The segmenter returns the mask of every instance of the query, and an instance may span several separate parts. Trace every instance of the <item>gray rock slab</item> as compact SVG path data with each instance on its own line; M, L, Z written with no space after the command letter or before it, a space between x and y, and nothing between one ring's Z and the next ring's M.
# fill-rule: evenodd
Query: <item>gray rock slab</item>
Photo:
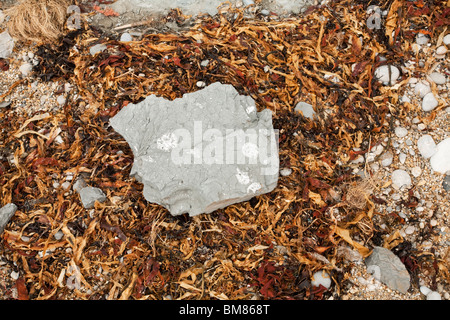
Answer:
M364 260L367 267L368 272L371 272L375 278L385 284L392 289L397 290L402 293L406 293L410 286L410 276L404 265L398 257L388 249L381 247L374 247L372 254Z
M143 195L150 202L157 203L168 209L173 216L188 213L192 216L213 211L239 202L246 201L255 196L270 192L276 187L278 179L279 163L277 140L272 123L272 113L269 109L257 112L254 100L250 97L239 95L233 86L214 83L196 92L186 94L181 98L171 101L152 95L137 104L129 104L110 120L111 126L124 137L133 151L134 159L131 175L144 184Z
M12 203L10 203L0 208L0 234L2 234L4 230L4 229L13 215L14 215L17 210L17 206L14 204Z
M79 195L82 203L85 208L88 209L93 208L95 204L95 201L103 202L106 201L107 197L106 196L101 189L93 187L85 187L80 190L79 191Z

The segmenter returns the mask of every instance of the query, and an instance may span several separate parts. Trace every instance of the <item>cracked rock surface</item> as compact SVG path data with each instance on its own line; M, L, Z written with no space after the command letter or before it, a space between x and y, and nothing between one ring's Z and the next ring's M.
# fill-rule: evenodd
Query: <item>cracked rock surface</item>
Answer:
M137 104L129 104L110 120L112 127L125 138L134 153L134 163L130 174L144 184L143 194L147 201L157 203L168 209L173 216L188 213L192 216L213 211L271 191L277 186L279 164L278 151L272 121L272 113L269 109L258 112L252 97L242 96L230 85L214 83L205 88L172 101L152 95Z

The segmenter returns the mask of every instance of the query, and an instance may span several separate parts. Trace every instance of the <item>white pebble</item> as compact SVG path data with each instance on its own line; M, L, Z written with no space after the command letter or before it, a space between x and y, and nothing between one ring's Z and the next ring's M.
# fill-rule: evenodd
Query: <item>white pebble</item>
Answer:
M327 289L329 289L331 285L331 279L329 275L326 271L322 270L320 271L318 271L312 275L311 281L311 285L315 287L317 287L320 285L324 286Z
M433 219L430 220L430 225L433 227L437 225L438 224L437 220Z
M133 41L133 40L132 36L128 33L123 33L121 36L120 41L123 42L128 42Z
M401 97L401 102L404 103L411 103L411 100L406 94Z
M415 86L414 90L415 94L421 98L422 98L431 91L430 85L429 84L422 81L418 83Z
M422 102L422 109L427 112L427 111L431 111L437 107L438 105L438 101L431 91L429 93L424 96Z
M441 300L441 296L438 292L432 291L431 292L427 294L427 300Z
M450 43L450 33L448 34L445 36L444 35L443 42L445 45L449 45Z
M423 135L418 139L417 144L418 149L420 153L425 159L429 158L435 154L437 150L436 145L431 135Z
M408 134L408 130L406 128L400 127L396 127L395 129L395 133L397 137L401 138L406 136Z
M439 55L445 55L448 51L448 50L445 46L441 46L436 49L436 54Z
M429 75L429 76L431 80L435 83L439 85L444 84L446 83L447 79L445 76L440 73L436 72L434 72Z
M418 81L419 80L415 77L411 77L408 81L409 84L416 84Z
M404 170L400 169L396 169L391 175L392 184L394 188L399 189L404 186L410 187L411 185L411 178L408 173Z
M405 153L400 153L399 156L399 160L401 164L404 164L406 160L407 156Z
M420 286L420 292L424 295L426 296L427 295L431 292L432 292L432 290L425 286Z
M440 173L444 174L448 171L450 171L450 138L447 138L440 142L436 147L437 151L432 156L430 159L430 163L433 170Z
M210 61L208 60L203 60L204 61L201 61L200 65L203 67L209 66L208 65Z
M55 239L59 241L60 240L61 240L64 235L62 231L60 229L54 236Z
M409 235L414 233L415 231L415 227L413 226L409 226L405 229L405 233Z
M394 66L388 65L384 65L379 67L375 70L375 77L386 85L392 85L396 83L396 81L400 75L400 72L398 68Z
M64 85L64 89L66 93L70 92L72 89L72 85L69 83L65 83Z
M27 62L25 62L19 68L19 70L25 78L27 76L31 73L33 66L33 65Z
M12 271L10 275L13 280L17 280L19 278L20 274L18 272L14 271Z
M288 168L284 168L280 170L280 174L283 176L288 176L292 173L292 169Z
M422 169L418 166L416 166L412 168L411 171L412 175L417 178L418 177L421 175L422 171Z
M426 125L422 123L418 124L417 128L421 131L425 130L426 129Z
M393 158L393 154L389 151L385 152L380 158L382 166L386 167L392 164Z
M57 103L61 106L65 104L66 100L67 99L63 96L65 95L59 95L57 98Z
M416 40L415 38L416 43L420 45L424 45L428 43L429 39L426 35L422 33L418 33L416 36Z
M202 81L199 81L196 83L197 87L202 88L206 86L206 83Z

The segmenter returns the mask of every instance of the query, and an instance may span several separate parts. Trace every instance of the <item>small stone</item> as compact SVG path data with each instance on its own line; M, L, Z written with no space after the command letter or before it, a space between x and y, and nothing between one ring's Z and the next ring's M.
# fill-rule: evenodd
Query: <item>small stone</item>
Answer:
M3 31L5 32L0 33L0 58L8 58L12 53L14 46L14 42L13 38L9 35L8 31Z
M27 62L25 62L19 67L19 71L21 72L24 77L27 77L31 72L33 68L33 65Z
M292 169L288 168L284 168L280 170L280 174L283 176L288 176L292 173Z
M133 40L132 36L128 33L123 33L120 38L120 41L123 42L128 42L133 41Z
M408 173L404 170L400 169L397 169L392 173L391 177L392 183L394 188L399 189L403 187L404 186L410 187L411 185L411 178Z
M441 295L437 292L435 291L431 291L431 292L427 294L427 300L441 300Z
M12 271L10 275L13 280L17 280L18 279L20 275L19 272L13 271Z
M409 84L416 84L418 81L418 79L414 77L411 77L408 81Z
M393 159L393 155L391 151L388 151L381 155L380 158L382 166L386 167L392 164Z
M436 219L431 219L430 221L430 225L433 227L435 227L438 223Z
M439 103L438 102L438 101L432 92L428 92L423 98L422 103L422 107L423 111L427 111L425 112L431 111L437 107Z
M54 236L55 239L59 241L60 240L61 240L64 235L64 234L60 229Z
M87 185L83 178L78 178L73 185L73 190L79 193L83 188L87 187Z
M443 42L445 45L449 45L450 43L450 33L448 34L445 36L444 35Z
M427 94L431 92L431 88L429 84L422 81L415 85L414 91L416 96L420 96L418 97L422 98Z
M435 55L445 55L448 51L448 50L445 46L441 46L437 48L435 53L437 54Z
M0 110L1 108L5 108L9 106L10 106L11 102L12 101L3 101L5 102L1 102L0 105Z
M416 43L420 45L424 45L428 43L429 42L429 38L426 35L422 33L418 33L416 36L416 40L415 38Z
M8 204L0 208L0 234L2 234L4 230L4 229L13 215L14 215L17 210L17 206L15 204L11 203Z
M322 270L314 273L311 278L311 285L315 287L319 287L321 285L327 289L329 289L331 285L331 278L329 274L326 271Z
M419 123L417 127L418 129L418 130L422 131L426 129L426 125L422 123L420 123L420 125Z
M208 65L210 61L211 60L203 60L204 61L201 61L200 65L203 67L209 66Z
M396 127L395 129L395 133L397 137L401 138L406 136L408 134L408 130L406 128L400 127Z
M90 53L93 57L96 53L101 52L107 49L106 45L104 44L97 44L91 47L90 48Z
M203 81L198 81L196 84L197 87L202 88L206 86L206 83Z
M432 136L428 135L423 135L418 139L417 144L418 149L421 155L426 159L430 158L432 156L436 153L437 149L436 144L433 139Z
M445 174L449 171L450 171L450 138L447 138L440 142L436 147L436 152L431 156L430 161L431 166L433 170L440 173Z
M105 195L101 189L93 187L85 187L79 191L80 198L84 208L89 209L94 207L95 201L103 202L107 199Z
M444 178L442 185L445 191L450 192L450 175L446 175Z
M64 84L64 91L67 93L69 93L72 89L73 88L71 84L67 82L67 83Z
M405 229L405 233L409 235L414 233L415 231L415 227L413 226L409 226Z
M364 260L367 267L367 271L373 274L374 278L385 284L392 289L400 291L402 293L406 293L410 286L410 276L404 265L398 257L388 249L381 247L374 247L372 254Z
M65 104L66 100L65 96L64 95L60 95L57 97L57 101L58 105L60 105L61 106Z
M394 66L388 65L384 65L379 67L375 70L375 77L381 82L386 85L392 85L396 83L396 81L400 75L400 72L398 68Z
M417 178L418 177L421 175L422 171L422 169L418 166L416 166L412 168L411 171L412 175Z
M399 160L401 164L404 164L406 160L407 156L405 153L400 153L399 156Z
M314 119L315 113L314 109L313 109L312 105L304 102L299 102L296 106L294 110L297 112L302 113L304 117L311 119L311 120Z
M61 187L65 190L69 189L70 188L70 184L72 184L68 181L65 181L65 182L61 184Z
M427 295L431 292L432 292L432 290L425 286L420 286L420 292L424 295L426 296Z
M411 99L408 97L410 96L404 95L401 97L401 102L404 103L411 103Z
M254 1L252 0L243 0L244 7L245 6L253 5L254 3Z
M447 80L446 76L442 75L443 74L436 72L434 72L430 74L429 77L433 82L439 85L445 84Z

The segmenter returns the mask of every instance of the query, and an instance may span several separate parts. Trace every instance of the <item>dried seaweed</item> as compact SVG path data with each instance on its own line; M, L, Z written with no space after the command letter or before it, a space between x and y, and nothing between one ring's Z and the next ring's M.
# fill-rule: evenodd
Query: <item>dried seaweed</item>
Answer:
M246 18L240 9L231 9L214 18L205 16L198 19L192 29L179 34L147 34L142 40L126 43L104 38L90 28L69 35L59 48L41 47L37 55L41 57L40 77L45 80L63 77L76 84L81 98L55 114L38 114L29 119L15 116L7 110L0 110L0 206L13 201L19 209L2 235L2 254L21 268L22 276L17 284L19 297L33 299L249 299L255 297L266 299L322 299L328 296L323 287L312 288L308 280L311 273L320 269L330 270L338 293L347 263L337 249L347 244L365 256L369 254L373 236L380 239L380 232L373 225L375 194L353 202L347 188L355 183L350 162L384 138L391 127L387 116L400 116L408 111L392 108L398 99L395 88L381 86L373 77L374 69L382 63L377 56L382 53L390 63L402 58L401 51L408 52L409 19L419 28L431 15L445 22L445 4L437 1L430 11L396 17L390 13L394 37L380 40L383 33L356 22L366 20L366 6L348 1L336 1L301 16L278 20ZM137 102L151 94L173 99L199 89L197 81L230 83L241 93L253 96L259 109L270 108L274 115L274 126L279 129L280 165L292 169L291 175L280 177L278 187L271 193L198 217L173 217L162 207L145 201L142 195L142 185L129 176L133 159L132 152L124 140L107 125L107 121L129 102ZM77 193L54 185L66 181L73 181L82 176L89 185L101 187L109 201L96 204L94 209L84 210ZM319 116L317 120L311 121L294 112L294 107L298 101L310 101ZM108 49L93 56L88 51L95 43L104 43ZM417 10L413 3L402 0L400 10ZM441 25L436 25L427 31L439 35ZM438 272L444 272L446 264L439 262ZM386 1L387 8L399 1ZM410 254L413 269L415 256Z

